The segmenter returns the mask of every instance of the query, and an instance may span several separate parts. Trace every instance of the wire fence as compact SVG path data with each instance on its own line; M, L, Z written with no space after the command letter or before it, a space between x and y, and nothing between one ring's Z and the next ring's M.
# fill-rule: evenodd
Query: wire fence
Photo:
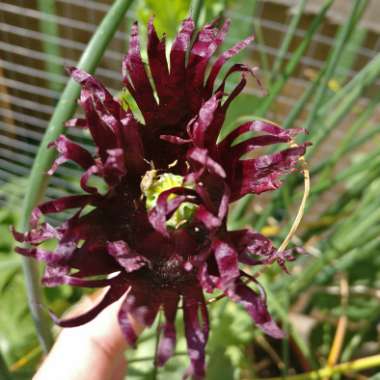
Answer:
M74 65L109 6L112 0L92 1L57 0L53 1L5 0L0 3L0 205L9 202L10 194L17 208L23 195L27 176L51 114L67 79L64 69L64 65ZM259 63L264 55L270 67L278 53L278 48L285 33L290 15L286 7L261 0L255 15L245 15L234 5L225 12L239 27L251 32L260 27L264 39L251 48L248 60ZM333 36L339 26L326 21L314 39L294 76L278 98L274 110L274 117L280 119L286 115L310 82L310 75L324 66L324 59L334 40ZM120 73L121 59L127 48L128 29L135 15L130 12L105 54L96 72L97 77L116 95L121 88L121 77ZM355 47L355 62L349 67L342 68L337 75L350 80L366 63L378 53L380 37L371 31L362 31L363 35L359 45ZM72 165L66 165L52 177L46 194L49 199L79 191L75 179L78 170ZM291 57L291 52L303 38L313 15L305 14L302 18L289 52L285 56L285 61ZM80 140L82 144L90 146L87 133L70 129L67 134L74 140ZM380 90L380 79L368 90L368 96ZM258 90L249 85L245 93L256 95ZM228 38L228 45L237 41L232 38ZM263 77L266 73L264 68Z

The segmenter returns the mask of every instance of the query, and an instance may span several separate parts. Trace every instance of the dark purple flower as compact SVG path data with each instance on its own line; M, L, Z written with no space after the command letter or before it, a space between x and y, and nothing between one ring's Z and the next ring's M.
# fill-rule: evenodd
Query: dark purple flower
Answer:
M298 160L305 152L306 144L268 155L244 156L264 146L290 142L301 130L284 130L272 122L257 120L241 125L222 140L218 139L229 104L244 88L247 74L255 72L246 65L234 63L216 87L216 79L223 65L252 41L250 37L221 54L210 67L210 59L225 37L229 24L228 20L218 29L214 23L202 28L193 39L194 21L190 18L185 20L170 50L170 62L167 62L165 40L158 38L152 22L148 25L148 66L143 63L140 52L137 23L132 26L129 50L123 61L123 82L137 103L145 122L141 123L92 76L74 67L69 68L70 75L82 86L80 101L86 118L69 120L68 126L88 129L97 147L95 156L62 135L52 144L59 154L48 174L53 173L64 161L73 161L84 170L80 183L85 194L69 196L44 203L33 211L30 231L24 234L14 232L16 240L30 244L28 248L17 248L18 253L46 262L46 269L42 281L46 286L69 285L89 288L108 287L108 291L97 306L80 316L64 320L53 317L58 325L65 327L77 326L90 321L103 309L120 298L125 297L119 312L119 322L128 342L134 346L138 337L129 320L129 314L144 326L151 326L159 311L163 311L165 318L158 350L157 365L162 366L173 354L176 341L175 321L177 308L180 302L184 312L185 332L191 364L185 376L202 379L205 371L205 351L209 330L208 314L204 294L217 289L246 309L259 328L277 339L284 335L268 313L264 291L255 279L258 291L247 286L244 280L247 276L241 269L243 264L251 266L268 265L276 261L284 268L285 260L294 259L289 252L278 252L269 240L253 230L228 231L226 225L229 204L248 194L256 194L276 189L281 185L280 178L295 169ZM77 213L57 228L39 220L42 215L60 212L75 208ZM227 78L236 72L241 74L241 80L231 93L226 94L225 85ZM101 194L90 182L92 175L102 178L107 185L107 193ZM57 248L52 252L39 248L40 244L51 239L57 240ZM246 134L246 140L235 141Z

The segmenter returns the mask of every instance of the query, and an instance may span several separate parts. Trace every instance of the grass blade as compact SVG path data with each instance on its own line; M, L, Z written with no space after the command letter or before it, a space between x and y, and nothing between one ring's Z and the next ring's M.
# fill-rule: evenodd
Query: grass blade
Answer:
M307 0L299 0L299 2L295 8L294 13L280 48L273 65L271 76L272 76L271 80L272 84L275 79L276 81L277 74L280 70L284 60L284 58L288 50L290 44L295 34L297 27L299 24L300 20L303 15L303 13Z
M311 42L313 37L317 30L321 25L325 18L327 12L335 0L325 0L321 9L317 16L313 20L310 26L305 35L303 40L293 54L292 57L286 66L284 70L274 84L270 89L269 95L265 98L256 112L256 116L261 116L265 115L268 110L283 88L285 84L290 77L294 72L299 63L304 55Z
M319 118L320 122L319 127L313 134L313 138L312 140L314 145L308 150L307 157L309 157L313 155L321 142L325 140L326 138L344 117L349 113L353 106L363 93L366 88L374 82L380 73L380 54L378 54L366 67L362 69L358 75L347 85L341 90L346 96L340 98L340 103L336 105L336 110L329 114L327 110Z
M51 40L51 37L59 38L59 32L57 24L53 18L41 18L39 21L39 27L44 37L42 42L42 46L44 51L50 59L45 60L44 64L47 72L52 74L52 77L56 76L57 77L62 75L62 66L58 60L61 55L60 52L60 47L58 43ZM50 16L55 16L56 12L55 0L37 0L37 8L43 13ZM51 89L58 92L62 91L62 84L50 79L48 84Z
M316 91L316 94L313 102L313 106L309 114L309 116L305 124L305 128L310 131L314 124L319 109L326 95L329 95L328 88L328 83L334 74L345 45L350 36L353 29L360 19L367 5L368 1L356 0L353 7L349 19L339 30L330 54L329 53L327 64L326 71Z

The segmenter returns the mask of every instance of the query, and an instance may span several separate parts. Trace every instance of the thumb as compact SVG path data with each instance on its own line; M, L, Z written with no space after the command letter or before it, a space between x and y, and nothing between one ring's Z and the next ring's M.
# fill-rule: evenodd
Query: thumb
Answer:
M63 329L51 351L33 380L49 380L53 379L58 380L104 380L109 379L116 380L123 379L126 367L126 362L124 356L124 351L128 347L117 320L117 313L125 297L122 299L114 303L100 313L95 319L88 323L79 327ZM134 328L138 331L139 329L135 324ZM80 305L79 309L83 309L83 305ZM75 314L80 313L76 309ZM84 307L87 309L88 305Z

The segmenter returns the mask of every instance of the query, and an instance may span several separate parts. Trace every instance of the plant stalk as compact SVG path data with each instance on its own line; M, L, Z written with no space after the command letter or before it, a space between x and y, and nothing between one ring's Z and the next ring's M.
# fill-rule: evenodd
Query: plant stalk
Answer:
M195 24L195 27L198 28L199 26L199 21L201 14L202 9L204 5L204 0L192 0L191 5L191 12L193 20Z
M315 380L333 376L337 374L345 374L352 373L367 369L373 368L380 367L380 355L375 355L348 362L339 364L333 367L327 367L314 371L309 372L302 374L290 376L286 376L286 380ZM280 380L285 379L282 377L266 378L265 380Z

